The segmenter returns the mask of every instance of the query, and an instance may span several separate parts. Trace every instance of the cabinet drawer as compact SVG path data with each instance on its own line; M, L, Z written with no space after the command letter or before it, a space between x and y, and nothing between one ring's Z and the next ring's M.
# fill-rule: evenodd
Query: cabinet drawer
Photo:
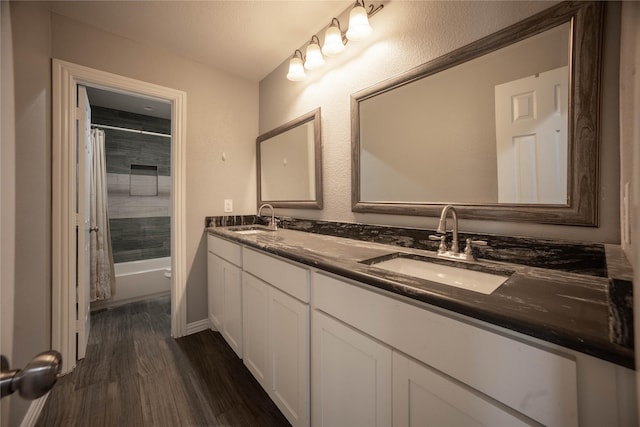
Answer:
M533 419L545 425L555 425L568 426L577 425L577 376L575 360L568 358L456 319L369 290L365 287L330 276L316 273L313 277L314 306L393 347Z
M208 251L213 253L237 266L242 266L241 247L240 245L209 234L207 236L207 245Z
M243 269L275 287L296 298L306 303L309 303L309 273L307 269L301 267L275 257L269 256L245 247L243 250Z

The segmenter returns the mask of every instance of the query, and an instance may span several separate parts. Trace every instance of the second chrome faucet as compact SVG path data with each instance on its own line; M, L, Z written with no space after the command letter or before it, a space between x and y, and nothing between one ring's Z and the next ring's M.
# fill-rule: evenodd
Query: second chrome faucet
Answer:
M443 209L440 217L436 235L430 235L428 239L435 240L439 240L440 244L437 252L438 256L460 260L475 260L475 257L473 253L473 244L486 246L487 242L479 240L466 239L466 246L462 254L459 249L458 222L458 215L453 205L446 205ZM452 240L450 249L448 249L446 244L447 222L447 218L450 211L453 222L452 231Z

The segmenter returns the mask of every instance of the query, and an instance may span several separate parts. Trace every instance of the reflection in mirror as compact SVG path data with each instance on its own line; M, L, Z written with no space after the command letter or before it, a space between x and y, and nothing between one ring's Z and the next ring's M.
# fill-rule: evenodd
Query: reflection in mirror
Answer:
M305 208L318 209L322 208L321 167L321 138L320 109L317 109L284 125L262 135L257 138L257 147L258 205L268 203L276 207Z
M444 204L457 204L462 217L589 225L597 224L597 123L601 21L602 6L591 3L563 3L522 22L421 66L403 75L352 96L353 190L353 211L417 215L437 214Z

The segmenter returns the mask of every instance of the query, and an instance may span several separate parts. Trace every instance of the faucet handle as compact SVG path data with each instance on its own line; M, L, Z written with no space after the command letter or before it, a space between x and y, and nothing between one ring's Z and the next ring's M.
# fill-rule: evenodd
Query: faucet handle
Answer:
M464 254L469 256L473 256L473 246L488 246L488 242L483 240L474 240L470 238L466 238L466 246L464 252Z
M440 241L440 246L439 244L438 252L446 252L446 234L438 234L434 235L429 235L428 238L435 241Z

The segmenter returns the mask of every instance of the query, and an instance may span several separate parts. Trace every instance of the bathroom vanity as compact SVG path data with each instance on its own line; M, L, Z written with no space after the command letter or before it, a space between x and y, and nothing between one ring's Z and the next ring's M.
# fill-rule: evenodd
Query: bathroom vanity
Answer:
M623 302L610 293L615 281L607 277L480 259L465 266L506 276L505 282L488 295L377 267L370 260L401 255L439 263L434 251L287 229L271 231L255 226L208 228L209 308L211 327L218 330L293 425L441 425L444 419L466 425L524 425L591 426L636 424L633 347L616 333L629 328Z

